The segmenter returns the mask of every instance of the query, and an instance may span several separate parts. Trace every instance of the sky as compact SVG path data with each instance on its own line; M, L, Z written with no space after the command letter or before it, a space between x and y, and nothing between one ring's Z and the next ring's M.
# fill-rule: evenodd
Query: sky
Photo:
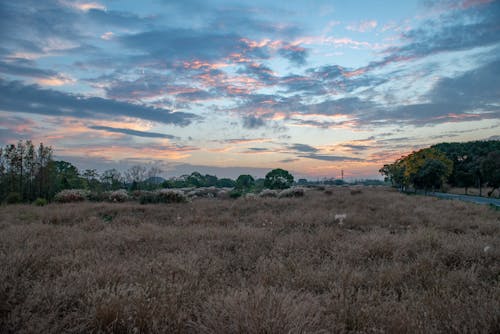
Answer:
M284 168L296 176L312 179L345 177L353 179L376 178L381 166L415 150L440 142L500 139L500 1L488 0L322 1L276 1L182 0L123 1L18 0L0 2L0 146L27 139L53 146L55 158L71 162L81 169L125 169L137 164L161 166L166 177L198 171L228 178L248 173L260 177L273 168Z

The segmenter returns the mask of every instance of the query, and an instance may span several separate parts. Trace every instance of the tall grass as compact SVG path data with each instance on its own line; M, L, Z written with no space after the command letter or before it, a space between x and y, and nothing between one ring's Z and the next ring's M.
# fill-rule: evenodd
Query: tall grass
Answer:
M51 204L42 207L21 205L0 207L0 331L5 333L24 332L50 333L77 332L145 333L149 332L184 333L328 333L363 332L412 333L463 332L500 333L500 213L485 206L400 194L384 188L365 188L352 194L350 189L332 188L328 196L322 191L308 190L302 198L242 198L235 200L201 199L188 203L145 205L126 203L95 203ZM334 215L344 215L343 224L339 225Z

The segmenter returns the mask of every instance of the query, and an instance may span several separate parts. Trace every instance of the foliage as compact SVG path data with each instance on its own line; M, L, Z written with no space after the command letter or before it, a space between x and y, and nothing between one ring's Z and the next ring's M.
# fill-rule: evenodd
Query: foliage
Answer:
M21 203L21 195L17 192L10 192L6 198L6 203L9 204L16 204Z
M273 189L285 189L290 187L293 183L294 179L292 175L287 171L279 168L273 170L266 174L265 178L265 182L264 184L266 188Z
M246 175L241 175L237 178L235 188L241 190L250 190L255 184L255 179L250 175L244 174Z
M117 170L115 168L104 171L101 176L101 181L104 189L109 190L117 190L123 187L124 180L121 173Z
M278 196L278 192L277 190L267 189L263 189L259 194L260 197L267 198L272 197L276 197Z
M496 140L492 140L488 141L475 141L460 143L443 143L432 146L434 148L444 153L449 159L453 161L453 171L448 180L448 182L451 186L467 188L472 186L476 186L481 190L483 184L488 182L487 176L484 175L481 166L483 160L486 159L489 153L500 150L500 141Z
M216 186L222 188L232 188L236 186L236 182L234 180L227 178L221 178L223 179L218 179L216 183Z
M230 190L229 196L230 198L235 199L241 197L244 193L240 190L239 190L236 188L231 191Z
M129 198L127 191L124 189L119 189L119 190L108 192L106 195L108 201L113 202L124 202L130 199Z
M298 187L293 187L291 188L282 190L278 195L279 198L294 197L302 197L305 195L305 191L304 188Z
M47 205L48 202L47 201L45 198L37 198L33 203L34 205L39 206L43 206Z
M83 189L66 189L57 193L54 197L54 201L60 203L66 203L79 202L84 201L87 197L89 193L89 192Z
M155 192L155 193L158 198L158 203L184 203L188 202L188 199L186 195L181 191L177 190L166 189L162 189Z
M4 147L0 147L0 201L4 201L10 193L18 193L21 201L29 203L38 197L48 198L50 195L50 188L55 182L52 175L49 170L52 159L52 149L41 144L37 147L30 141L20 141L16 144L9 144Z
M488 185L493 188L488 194L490 197L496 188L497 190L500 186L500 150L498 151L490 152L486 158L482 161L481 166L481 171L484 176L485 180L487 180Z
M440 188L447 179L453 170L453 162L447 158L445 154L433 148L426 148L402 157L392 164L387 164L378 171L386 177L386 181L390 181L393 185L405 190L410 184L416 189L423 189Z
M170 203L187 203L189 200L187 196L183 192L179 190L165 189L154 191L143 191L140 193L139 200L140 204L149 204Z

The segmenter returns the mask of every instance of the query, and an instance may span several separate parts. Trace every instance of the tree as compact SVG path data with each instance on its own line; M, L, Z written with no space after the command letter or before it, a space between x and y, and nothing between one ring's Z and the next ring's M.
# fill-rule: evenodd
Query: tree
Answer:
M453 170L453 162L447 158L445 154L433 148L426 148L412 153L403 159L405 168L404 175L405 179L417 189L424 189L432 183L441 185L451 174ZM429 162L433 160L436 162Z
M235 188L239 189L240 190L246 190L250 189L254 186L255 182L255 179L250 175L240 175L237 179Z
M107 190L116 190L121 188L123 184L123 179L120 172L114 168L104 171L101 176L101 180L103 184Z
M294 179L292 175L287 171L279 168L273 170L266 174L265 179L264 186L270 189L285 189L290 187L293 183Z
M236 182L234 180L227 178L220 178L222 179L218 179L216 183L216 186L220 188L232 188L236 186Z
M67 189L79 189L84 187L84 182L79 173L77 167L70 163L65 161L53 161L50 165L50 170L54 181L51 187L51 193L54 194L62 190Z
M468 188L474 185L475 183L474 176L473 172L469 171L466 171L461 170L454 172L455 176L455 184L460 187L464 187L464 191L467 196L468 190Z
M83 178L84 178L86 183L86 187L90 190L93 191L97 190L99 188L100 184L98 180L99 175L96 169L86 169L82 174Z
M500 150L498 151L490 152L487 156L481 163L481 170L489 187L492 187L492 190L488 192L488 197L490 197L496 189L500 188Z
M405 191L407 186L409 185L409 180L405 176L406 167L405 162L405 157L402 157L392 164L387 164L382 167L379 171L381 174L385 176L385 182L390 181L393 187L398 187L401 191Z
M141 183L145 180L146 176L146 171L147 173L146 167L139 165L135 165L131 167L125 172L125 180L129 183L133 185L131 187L133 191L141 188Z
M441 187L446 178L451 172L447 165L442 160L434 159L428 159L419 169L416 175L414 176L413 183L416 188L425 189L423 190L427 191L431 189L433 190Z

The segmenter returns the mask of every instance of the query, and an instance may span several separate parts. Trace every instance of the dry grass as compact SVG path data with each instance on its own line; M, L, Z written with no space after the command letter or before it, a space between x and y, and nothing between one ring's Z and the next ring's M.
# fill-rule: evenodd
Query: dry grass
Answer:
M456 333L461 332L500 333L500 213L484 206L417 196L406 196L385 188L365 189L332 188L330 196L321 191L308 191L303 198L253 198L233 200L200 199L186 204L141 205L135 204L53 204L45 207L11 206L0 208L0 331L7 333L115 332L124 333L166 332L173 333L361 333ZM335 215L346 213L342 226L335 222Z

